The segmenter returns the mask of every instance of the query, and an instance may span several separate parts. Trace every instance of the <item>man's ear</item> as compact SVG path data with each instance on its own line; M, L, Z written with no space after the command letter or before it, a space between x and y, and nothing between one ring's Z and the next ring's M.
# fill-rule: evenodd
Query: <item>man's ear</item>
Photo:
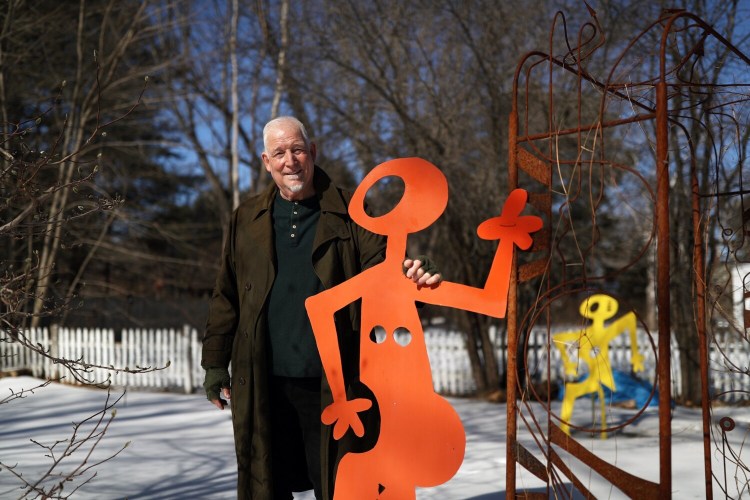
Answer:
M271 172L270 163L270 159L267 153L265 151L260 155L266 170L270 173Z

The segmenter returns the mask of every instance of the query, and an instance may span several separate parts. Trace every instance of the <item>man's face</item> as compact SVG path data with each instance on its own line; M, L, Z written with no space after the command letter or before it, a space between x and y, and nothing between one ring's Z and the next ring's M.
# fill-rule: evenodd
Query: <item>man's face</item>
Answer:
M308 198L314 194L313 177L316 148L314 143L307 145L298 128L292 124L282 123L268 131L266 149L261 156L266 169L271 175L279 190L282 197L290 201Z

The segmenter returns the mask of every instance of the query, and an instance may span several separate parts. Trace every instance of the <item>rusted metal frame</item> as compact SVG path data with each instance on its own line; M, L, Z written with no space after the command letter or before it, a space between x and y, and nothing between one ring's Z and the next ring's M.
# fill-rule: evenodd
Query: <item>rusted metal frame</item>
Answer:
M520 464L524 465L525 469L532 473L534 476L543 481L548 481L547 466L537 458L525 447L519 444L517 447L517 458Z
M630 88L642 86L655 86L655 81L635 82L628 85L620 84L611 84L608 80L605 84L586 72L578 66L574 66L559 60L550 55L540 51L529 51L520 60L516 71L516 75L514 79L514 95L517 95L517 81L520 74L520 70L526 63L530 63L526 71L526 78L527 86L530 79L528 76L535 66L545 63L555 64L560 68L578 75L580 69L580 77L593 85L603 92L603 96L610 95L617 97L628 102L652 115L655 111L653 107L648 106L640 101L632 100L628 94L619 91L620 88ZM524 122L528 125L528 88L527 88L525 98L525 107L526 113ZM519 142L526 142L535 136L530 135L527 128L526 135L519 138ZM531 57L539 57L538 61L532 61ZM572 129L569 133L575 133L578 129ZM543 138L546 136L542 135L538 138ZM619 63L623 56L618 59Z
M509 498L516 498L516 464L518 460L519 446L517 439L517 422L518 412L517 399L519 386L517 373L518 367L517 357L518 349L518 311L517 288L519 281L519 271L517 262L514 254L511 270L511 286L509 287L508 306L506 317L508 332L507 372L506 415L507 419L506 430L506 493ZM518 122L518 84L520 73L523 67L523 62L519 62L514 73L511 112L509 118L509 175L508 182L510 191L518 187L518 161L517 154ZM527 74L526 83L525 102L525 123L528 128L529 94L528 83L530 79Z
M656 212L663 212L660 217L657 213L658 222L657 227L658 236L661 241L659 247L660 251L668 250L667 244L669 223L668 218L668 166L667 162L668 140L666 133L663 134L662 141L658 141L661 133L657 130L657 178L661 179L660 187L663 189L656 194L661 201L664 189L666 185L666 203L657 203L661 209ZM671 430L668 425L668 411L667 418L663 418L664 413L660 407L660 427L667 422L667 428L662 430L660 441L660 454L662 466L660 472L661 481L660 486L662 492L668 496L671 488L671 452L665 444L671 441ZM666 131L666 125L668 121L668 114L666 94L666 73L664 69L664 56L662 53L661 64L662 69L660 82L657 86L657 127L662 131ZM668 289L660 292L660 332L664 333L664 325L670 326L669 309L669 298ZM659 373L659 384L670 393L669 372L668 364L661 363ZM668 352L669 335L660 335L660 356L663 361L670 358L664 354ZM666 268L668 273L669 256L667 251L665 260L663 254L660 258L660 270ZM518 142L523 142L514 133L512 143L512 151L511 155L515 156ZM517 131L518 125L517 104L515 98L513 103L514 109L513 115L515 126L513 130ZM516 331L515 347L513 355L517 352L517 311L513 326ZM547 55L546 60L562 67L566 67ZM556 134L540 134L533 138L539 138L550 137ZM514 81L514 96L517 96L517 77ZM512 187L517 187L517 170ZM580 133L581 128L569 131L573 133ZM528 90L526 96L527 104L526 109L528 113ZM516 169L516 165L513 161L511 168ZM662 345L666 339L667 349ZM740 57L744 58L741 53L735 51ZM550 97L552 105L552 94L550 89ZM608 93L617 94L608 89ZM641 105L636 100L634 104ZM528 114L526 122L528 128ZM667 237L664 239L665 229ZM669 397L665 402L669 404ZM515 419L513 429L515 433ZM629 121L641 121L637 119ZM671 331L667 327L666 332Z
M509 323L509 336L512 340L508 345L514 359L514 363L508 363L508 369L512 374L509 380L509 387L512 383L513 388L507 396L512 399L508 406L509 418L508 417L509 435L508 443L514 454L517 443L517 422L515 416L519 413L516 406L517 370L517 362L515 358L518 352L518 337L517 296L514 296L512 301L514 310L512 319ZM517 188L518 182L517 143L518 139L517 128L518 124L517 111L517 87L519 70L523 65L519 63L514 80L514 97L512 107L512 125L508 128L511 134L510 143L510 168L512 172L510 176L511 189ZM551 55L547 59L549 67L548 95L549 99L548 106L549 130L553 130L554 102L552 71L553 66L551 62L557 62ZM579 85L578 105L579 123L581 119L581 95L580 86L582 69L580 49L583 43L581 36L582 31L579 31L579 37L577 47L579 51L578 56L577 72ZM508 476L513 475L508 484L513 485L505 488L515 496L515 464L511 461L515 458L509 454L508 463L513 465L505 472ZM528 90L530 69L527 74L526 87L526 129L528 132L528 98L529 94ZM548 404L547 413L548 429L551 425L551 414ZM550 55L552 53L552 36L554 32L554 22L550 36ZM548 191L551 186L549 177L551 173L546 175L546 186ZM551 141L548 145L548 155L551 156L553 152L553 146ZM547 209L548 220L551 220L551 204ZM534 171L529 171L540 182L542 174L534 175ZM547 441L548 454L552 451L550 442ZM571 67L563 62L562 66L570 71ZM517 272L517 263L514 262L513 269ZM549 479L547 480L547 488L549 494ZM514 332L510 333L511 323ZM578 140L580 149L580 131ZM518 284L514 279L513 283ZM512 411L513 416L509 415ZM517 275L513 277L517 279Z
M659 404L660 495L664 498L671 498L671 445L670 404L671 400L670 345L671 326L670 307L669 270L670 259L669 252L669 189L667 91L665 82L659 82L656 89L657 102L656 125L657 147L656 159L657 193L656 218L657 224L657 296L658 318L658 352L657 375L660 393Z
M555 130L556 126L554 122L555 110L553 70L553 61L557 61L553 54L553 38L558 17L563 19L564 37L566 44L568 43L567 26L563 15L555 15L551 26L548 41L547 73L548 73L548 104L547 108L548 128L548 132ZM548 152L547 157L553 159L556 145L550 139L547 143ZM551 441L547 438L545 441L546 447L545 453L549 465L549 457L553 451ZM546 416L548 430L552 424L552 417L549 409L550 403L548 398L548 410ZM549 495L550 483L549 478L547 481L547 491ZM549 184L546 186L548 193L551 189L551 178ZM546 280L546 286L549 287L549 280ZM576 66L580 67L580 61L578 61ZM552 164L548 163L550 170ZM526 129L528 134L528 124Z
M586 448L577 441L563 432L558 426L554 425L549 429L549 437L550 441L566 451L591 468L618 488L632 498L670 498L662 495L662 485L635 476L611 464L600 458Z
M544 443L540 442L537 433L533 432L532 427L536 429L540 435L543 435L539 422L536 418L532 409L527 402L523 402L526 408L530 417L531 421L530 423L522 411L518 412L526 428L532 431L531 435L534 440L537 447L542 453L547 464L545 465L538 459L525 447L517 443L516 449L518 462L527 470L540 479L547 482L548 495L551 483L560 483L560 478L558 472L553 468L548 466L552 463L551 457L556 453L550 446L549 438ZM576 479L572 477L564 471L560 470L565 476L570 478L574 483L579 484ZM550 407L544 408L548 415L551 415ZM586 488L582 488L581 492L587 492ZM558 489L554 487L556 494Z
M586 498L594 498L588 490L583 484L561 460L559 456L551 446L551 441L548 439L545 440L546 447L537 439L537 434L532 431L532 435L537 447L542 453L548 465L544 464L537 458L524 446L517 444L517 461L527 470L540 479L547 482L549 491L550 486L549 482L556 482L561 484L559 473L570 480L580 492L585 494ZM533 409L526 403L524 404L537 431L542 434L538 421L534 416ZM518 411L527 429L531 430L532 424L526 418L523 412ZM549 416L551 413L549 406L545 410ZM559 489L553 487L557 495ZM554 465L557 469L550 467L550 464ZM548 429L550 423L548 418ZM559 497L555 494L555 498Z
M661 54L665 55L666 38L669 33L673 32L672 27L677 20L683 18L687 18L693 20L697 26L704 30L705 34L704 39L708 38L709 35L717 40L728 49L747 64L750 65L750 57L736 47L718 32L714 30L712 26L708 24L702 19L694 14L686 11L682 11L672 15L666 19L662 40ZM694 54L696 50L692 50L681 62L677 69ZM695 26L687 26L684 30L694 28ZM697 49L698 45L693 46Z
M694 242L694 273L693 277L697 298L696 308L697 322L697 331L699 339L703 421L704 457L706 498L712 498L711 478L710 439L710 413L708 383L708 354L705 318L705 283L703 279L704 260L700 224L700 195L693 154L691 165L691 175ZM669 73L678 75L679 69L694 56L699 45L708 38L709 34L713 35L734 53L750 65L750 60L713 29L698 18L689 13L681 12L670 17L664 27L660 59L660 82L666 85L666 43L668 34L672 32L672 27L678 18L687 17L693 19L700 28L704 30L702 38L693 48ZM660 409L660 422L669 416L661 417L669 412ZM668 467L662 462L662 478ZM668 359L668 356L661 355L662 359ZM668 145L664 145L665 156ZM666 99L662 99L664 105L666 108ZM664 442L660 448L665 449ZM664 111L668 116L668 109ZM668 135L664 134L664 140ZM672 453L668 451L664 454Z
M508 387L508 439L506 480L507 492L515 495L515 485L516 465L518 449L517 436L517 418L518 410L516 400L516 391L518 386L517 373L517 362L515 358L518 351L518 334L517 297L513 296L509 301L509 307L512 303L513 313L509 308L508 317L509 338ZM511 122L509 127L510 173L510 188L512 189L518 186L518 174L519 154L517 130L518 124L517 99L514 99L512 105ZM519 65L514 83L514 96L517 96L518 72L523 65ZM526 110L528 114L528 83L530 79L527 77ZM537 181L541 181L540 176L532 171L530 173ZM552 83L550 79L549 95L552 100ZM549 421L551 417L548 411L548 426L552 423ZM588 130L601 126L597 124ZM549 156L553 153L550 145ZM566 69L571 70L567 65L563 65ZM579 96L579 114L580 112L580 94ZM549 180L545 186L549 189ZM637 121L629 118L628 122ZM518 269L514 262L514 270ZM547 448L551 444L547 442ZM512 287L514 293L516 288ZM552 451L550 447L548 453ZM551 136L555 134L547 134Z
M517 400L516 396L517 380L517 347L518 343L517 316L517 265L514 252L513 262L512 263L506 315L508 340L507 347L506 420L506 494L511 498L515 498L516 481L517 441ZM509 177L508 182L510 191L518 187L518 171L516 155L516 142L518 123L518 115L516 98L518 69L513 84L513 96L509 121Z
M699 188L693 160L691 168L694 244L694 281L698 298L697 305L697 312L701 378L704 446L704 467L706 499L713 499L710 431L710 413L708 387L708 358L705 319L705 284L703 280L704 259L700 229L700 205ZM660 126L657 132L657 169L667 169L667 181L668 179L668 164L662 166L658 162L662 158L659 154L659 132L664 134L664 141L668 140L666 134L667 119L666 84L666 56L667 38L678 19L689 18L704 31L704 40L710 35L750 66L750 58L743 53L701 19L694 15L686 12L679 12L670 17L666 22L662 36L660 51L660 85L664 93L663 108L664 117L661 123L657 117L657 122L664 127L663 132ZM668 143L664 142L663 159L665 163ZM660 349L662 344L661 333L661 310L660 313ZM657 91L657 108L659 108L660 93ZM667 251L667 273L668 275L669 256ZM660 397L660 420L662 411L662 402ZM669 455L671 467L671 450L665 450ZM689 60L687 55L682 62ZM666 225L667 232L669 227L667 220ZM670 413L667 408L664 413ZM666 196L668 204L668 191ZM670 327L668 322L665 326ZM664 449L659 451L665 453Z
M519 384L517 375L518 367L517 359L519 334L518 325L518 315L517 286L519 282L519 267L514 255L512 266L511 281L512 285L509 290L508 309L506 317L508 328L507 379L506 409L507 421L506 454L506 493L511 499L516 497L516 467L520 446L517 441L517 418L519 413L517 402ZM513 82L513 96L509 121L509 190L518 188L518 171L519 163L517 142L518 132L518 86L519 76L524 64L520 63L517 67ZM537 275L535 271L530 268L542 261L536 261L522 266L520 271L521 281L525 281ZM529 173L544 186L543 173L530 168ZM527 88L525 99L525 108L528 113L528 97L529 93ZM545 213L549 221L551 216L549 209ZM545 265L535 266L544 269ZM528 115L526 115L526 122L528 125ZM536 443L542 449L541 443Z
M723 192L719 192L704 194L699 193L699 197L704 198L714 198L736 196L742 196L750 194L750 189L746 189L742 190Z
M584 494L584 498L589 499L594 499L596 498L584 485L567 465L556 451L553 448L551 451L550 462L557 467L564 476L569 479L578 490L580 492Z
M617 91L620 85L603 84L590 76L582 70L582 66L578 65L577 75L580 80L585 79L604 91L602 96L613 95L624 100L626 99L634 105L648 111L650 115L646 116L640 115L636 117L622 120L613 120L611 125L646 120L653 118L653 108L647 106L637 101L630 100L627 95ZM526 102L526 127L527 135L518 139L518 142L525 141L535 149L532 142L527 139L533 138L543 139L561 135L559 132L548 132L534 135L528 134L528 111L529 107L528 102L528 88L531 78L528 76L533 67L544 62L551 62L569 71L574 71L572 66L537 51L527 54L525 60L529 60L533 55L547 57L532 64L527 71L525 104ZM576 133L580 133L579 130L584 129L591 130L605 125L597 123L589 126L573 129L564 132ZM515 94L517 95L517 85L514 83ZM546 155L541 154L541 156L551 157L551 152ZM552 98L551 88L549 91L550 99ZM603 116L604 112L603 110L599 114ZM611 126L608 121L605 126ZM523 65L523 60L519 65ZM517 78L513 82L517 82ZM550 116L553 112L549 112Z
M671 334L669 277L669 204L668 133L668 105L666 81L665 52L666 38L669 31L666 27L663 31L660 59L659 75L656 86L656 108L655 112L657 141L656 163L657 187L656 217L657 223L657 280L658 332L657 378L660 390L659 407L659 440L660 466L658 490L659 498L671 498L671 376L670 338ZM606 80L607 87L613 79L614 72L624 57L640 38L651 29L653 25L633 40L614 63ZM607 95L606 91L601 97L600 116L604 113ZM630 101L639 105L638 101Z
M579 29L578 34L578 41L575 48L571 48L568 42L569 39L567 27L567 23L563 10L558 10L553 18L553 24L552 22L550 41L559 17L562 21L563 38L566 42L568 50L568 55L572 55L574 51L579 53L575 55L575 61L578 63L585 59L598 49L603 46L606 41L594 9L584 0L586 6L590 17L593 19L594 23L588 22L584 23ZM581 49L589 44L597 33L600 35L598 43L588 50L585 56L581 57ZM588 27L593 27L593 31L592 36L586 39L582 39L582 34Z
M671 427L670 423L671 401L670 345L671 331L671 299L669 283L670 258L669 253L669 207L668 112L666 58L667 39L677 16L673 16L665 24L662 36L659 59L659 81L656 87L656 135L657 141L656 154L657 198L656 214L657 228L657 273L658 337L659 354L657 373L660 391L659 408L660 494L661 498L671 498Z
M606 128L633 123L651 120L655 119L655 113L648 114L639 114L633 117L614 120L581 126L574 128L562 129L558 131L522 136L517 139L519 143L548 139L555 136L562 136L574 134L579 134L582 132L594 130L598 128Z

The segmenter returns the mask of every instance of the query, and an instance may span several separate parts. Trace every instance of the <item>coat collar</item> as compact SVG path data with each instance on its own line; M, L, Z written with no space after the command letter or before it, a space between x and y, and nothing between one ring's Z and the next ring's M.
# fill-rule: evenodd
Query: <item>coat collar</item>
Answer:
M348 223L348 209L344 196L323 170L316 166L313 180L321 209L321 216L317 226L313 243L313 266L326 289L333 286L335 276L329 271L325 271L322 267L334 265L330 260L326 261L326 244L332 240L352 238ZM242 208L247 217L242 217L243 227L238 229L238 233L253 235L254 248L258 250L253 261L262 268L271 269L271 276L265 288L268 291L272 285L276 270L273 230L271 212L278 188L273 183L266 190L243 203Z
M323 170L316 166L314 174L314 183L317 196L318 196L322 212L331 212L343 215L348 214L348 208L339 191L332 182L329 176Z

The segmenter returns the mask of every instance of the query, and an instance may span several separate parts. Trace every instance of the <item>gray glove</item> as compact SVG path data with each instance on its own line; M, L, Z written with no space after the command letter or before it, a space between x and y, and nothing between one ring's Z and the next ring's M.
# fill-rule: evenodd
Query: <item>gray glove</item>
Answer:
M439 270L435 264L430 258L425 255L420 255L411 259L413 260L419 260L421 263L421 268L427 273L432 274L430 275L438 274ZM402 270L405 275L407 268L404 266L402 266Z
M203 385L208 399L212 401L217 400L221 400L221 388L230 388L230 376L228 370L225 368L210 367L205 369L206 373Z

